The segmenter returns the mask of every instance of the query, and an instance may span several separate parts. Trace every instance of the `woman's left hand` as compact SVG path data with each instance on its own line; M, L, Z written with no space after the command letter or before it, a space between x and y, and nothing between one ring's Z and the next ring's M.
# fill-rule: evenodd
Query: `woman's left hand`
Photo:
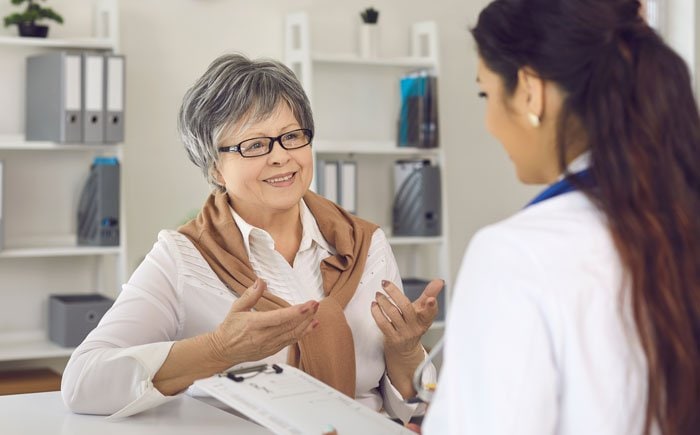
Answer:
M416 301L412 302L392 283L387 281L382 281L382 285L388 296L377 291L376 301L372 303L371 312L378 326L383 333L385 338L384 346L387 371L392 382L405 399L415 394L412 384L413 371L424 358L423 348L420 343L421 338L431 325L438 311L437 296L445 285L443 280L437 279L430 282Z

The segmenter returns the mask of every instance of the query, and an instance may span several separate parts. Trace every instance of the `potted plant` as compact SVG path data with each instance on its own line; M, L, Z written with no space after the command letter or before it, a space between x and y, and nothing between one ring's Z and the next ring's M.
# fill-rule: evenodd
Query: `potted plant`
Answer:
M63 23L63 18L50 8L40 6L37 2L39 0L11 0L12 5L20 5L27 2L27 6L24 12L10 14L4 18L4 24L6 28L13 24L18 26L20 36L39 37L46 37L48 33L48 26L44 25L36 24L36 21L46 19L53 20L61 24Z

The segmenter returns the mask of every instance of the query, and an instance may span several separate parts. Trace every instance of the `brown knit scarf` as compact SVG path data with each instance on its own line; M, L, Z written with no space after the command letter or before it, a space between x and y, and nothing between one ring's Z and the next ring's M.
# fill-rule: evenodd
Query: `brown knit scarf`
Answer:
M319 195L309 191L304 196L304 201L316 220L323 237L336 249L337 254L324 259L320 265L325 296L321 302L316 317L320 322L319 327L307 335L295 345L290 347L288 363L303 370L318 379L351 397L355 397L356 370L353 336L344 314L344 309L355 293L363 272L372 236L377 226L354 216ZM257 278L250 264L241 234L229 210L227 193L213 193L208 199L197 217L177 230L189 238L222 282L237 295L241 295ZM290 306L288 302L266 291L255 306L257 311L267 311Z

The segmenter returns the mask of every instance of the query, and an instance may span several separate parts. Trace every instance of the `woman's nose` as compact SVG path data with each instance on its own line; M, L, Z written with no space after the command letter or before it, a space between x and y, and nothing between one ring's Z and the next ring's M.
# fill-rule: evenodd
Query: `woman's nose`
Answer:
M291 159L288 150L284 149L278 139L271 144L272 149L268 156L268 164L278 166L282 166Z

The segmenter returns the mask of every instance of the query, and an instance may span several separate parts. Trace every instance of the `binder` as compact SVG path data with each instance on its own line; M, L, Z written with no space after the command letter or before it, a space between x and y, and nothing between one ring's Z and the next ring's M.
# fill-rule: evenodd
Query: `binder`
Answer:
M108 54L104 56L104 107L105 111L104 118L104 143L119 143L124 141L124 101L125 97L124 76L125 78L124 56Z
M339 161L321 160L317 161L317 178L318 194L333 202L338 203L339 201Z
M398 146L403 147L433 148L438 146L437 103L437 79L426 71L416 72L403 77L400 82L401 106L399 120Z
M3 166L3 162L4 161L0 160L0 250L4 249L4 226L3 205L3 197L4 181Z
M104 140L104 106L103 102L104 84L104 59L102 54L92 53L82 53L83 88L83 142L88 143L102 143Z
M280 435L322 434L330 424L340 434L389 435L415 435L413 432L383 415L358 402L298 369L285 364L262 364L237 369L193 382L194 386L202 390L239 413Z
M26 111L25 136L28 141L51 141L59 143L82 143L82 79L81 56L77 54L70 54L66 52L55 52L27 57L26 66Z
M339 162L335 161L326 161L325 165L324 182L324 189L325 197L331 201L337 203L339 199L338 194L338 179L339 173L338 175Z
M353 161L344 161L340 163L340 181L339 185L340 189L339 199L341 207L353 214L357 212L357 164Z

